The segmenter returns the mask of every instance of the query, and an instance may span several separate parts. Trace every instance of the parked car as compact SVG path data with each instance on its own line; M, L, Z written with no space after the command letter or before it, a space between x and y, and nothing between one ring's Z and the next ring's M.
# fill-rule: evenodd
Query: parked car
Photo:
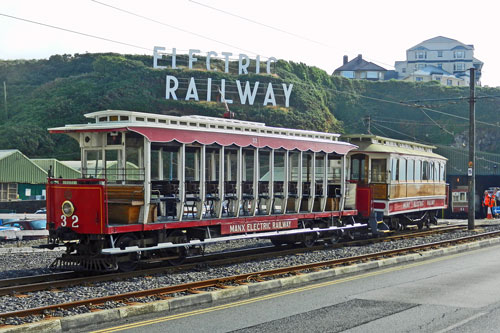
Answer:
M46 228L46 220L44 219L42 220L18 220L6 222L4 222L4 226L7 226L19 228L21 230L45 230Z
M4 231L18 231L22 230L18 227L12 226L7 226L4 225L0 226L0 240L16 240L17 238L18 237L11 235L13 234L5 234L1 232Z
M42 209L38 209L35 213L36 214L46 214L46 208L40 208Z

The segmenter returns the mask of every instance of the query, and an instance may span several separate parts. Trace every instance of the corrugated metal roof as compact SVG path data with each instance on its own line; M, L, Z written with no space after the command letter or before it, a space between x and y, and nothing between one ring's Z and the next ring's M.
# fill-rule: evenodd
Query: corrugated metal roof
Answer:
M5 183L15 183L38 184L45 184L47 180L47 172L46 172L18 150L0 150L0 182Z
M82 177L79 171L72 168L66 165L55 159L31 159L32 161L47 172L52 165L52 171L54 177L60 177L68 179L73 179Z

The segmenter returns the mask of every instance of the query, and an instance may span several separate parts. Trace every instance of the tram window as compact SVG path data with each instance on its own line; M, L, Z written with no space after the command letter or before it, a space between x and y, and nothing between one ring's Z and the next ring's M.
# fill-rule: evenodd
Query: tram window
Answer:
M440 171L440 181L445 181L445 165L443 164L441 164Z
M220 154L220 150L218 149L207 149L206 152L205 169L205 173L206 181L218 181L219 179L219 168Z
M186 181L196 181L200 179L200 154L201 149L196 147L186 148L185 157L185 177Z
M178 179L178 149L169 149L167 150L163 150L162 152L163 166L163 179L173 180L174 179Z
M413 181L414 179L414 169L415 161L413 160L408 160L407 163L407 180L409 181Z
M269 171L269 164L270 152L268 151L259 151L259 169L260 179L261 181L270 179Z
M396 181L399 180L399 160L395 158L391 159L391 179L392 181Z
M466 198L466 193L464 192L460 192L460 201L464 201L463 202L467 201Z
M307 153L303 153L302 166L302 181L305 182L311 182L312 172L311 167L312 169L312 155Z
M298 167L300 155L299 153L290 153L289 156L289 166L288 170L289 174L288 177L289 181L292 181L297 182L298 180Z
M438 182L439 180L439 165L438 163L434 163L434 176L433 178L435 182Z
M387 162L386 159L372 159L371 162L371 181L379 183L380 182L386 182L386 173L387 165L386 167Z
M284 181L284 171L285 173L284 160L285 158L284 153L275 153L274 160L274 181Z
M101 150L84 150L85 158L86 163L83 167L82 173L85 178L97 178L101 177L101 174L103 166L103 158Z
M423 161L422 176L422 180L429 180L429 162L427 161Z
M418 160L416 161L415 162L415 179L416 181L420 181L422 177L421 176L421 169L422 161Z
M366 173L367 172L366 168L365 155L359 154L351 156L351 179L353 180L362 182L366 181L367 176Z
M328 178L329 182L338 183L340 183L341 179L341 160L339 159L329 159L328 162Z
M125 154L125 181L132 180L143 180L144 171L143 167L142 158L142 148L133 146L134 145L128 145Z
M408 162L404 159L400 159L399 162L399 180L402 181L406 181L406 162Z
M315 165L315 181L318 182L323 180L324 176L324 161L325 156L321 154L316 154Z
M151 153L151 164L150 162L151 170L151 178L155 180L159 179L159 165L160 151L158 150L152 150Z
M244 162L243 171L243 181L253 181L254 177L254 151L252 150L243 150L243 164Z
M124 167L122 161L122 155L121 150L105 150L105 156L106 166L103 175L109 182L115 182L125 180L125 172Z

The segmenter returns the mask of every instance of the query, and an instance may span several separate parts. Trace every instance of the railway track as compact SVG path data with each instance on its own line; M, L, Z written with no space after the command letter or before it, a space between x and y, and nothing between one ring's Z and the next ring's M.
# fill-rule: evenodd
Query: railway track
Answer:
M122 272L103 274L83 274L80 272L60 272L42 275L0 280L0 296L22 294L29 292L61 288L84 284L117 280L122 280L139 276L159 274L165 274L199 268L200 265L211 266L219 266L254 260L260 260L274 257L298 254L308 252L322 250L326 249L325 244L321 244L306 248L291 246L268 246L244 250L240 250L209 254L188 258L186 263L181 265L168 267L156 267L143 269L130 272ZM369 244L379 242L385 242L408 238L423 237L434 234L454 231L462 229L465 227L448 226L428 230L415 232L409 231L379 238L373 238L329 244L327 248L336 248Z
M47 306L11 312L1 313L0 318L17 317L40 314L46 314L59 309L66 309L81 306L98 306L107 302L125 302L129 299L151 296L156 296L160 298L169 298L178 293L197 293L202 291L207 288L214 288L218 289L233 285L237 285L249 282L256 282L286 275L291 275L309 271L335 267L336 266L393 256L410 252L416 252L428 249L432 249L489 237L500 237L500 231L495 231L476 235L422 245L387 251L314 263L265 271L247 273L239 275L183 284L148 290L144 290L109 296Z

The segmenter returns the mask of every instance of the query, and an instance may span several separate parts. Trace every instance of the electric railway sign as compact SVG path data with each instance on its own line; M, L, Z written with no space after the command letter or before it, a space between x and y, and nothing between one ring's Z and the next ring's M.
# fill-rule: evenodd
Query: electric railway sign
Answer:
M183 78L172 75L166 75L165 94L165 99L192 101L213 101L215 96L221 95L221 101L230 104L234 102L251 105L274 106L278 104L289 107L290 100L293 84L284 83L280 85L270 82L266 83L235 80L230 82L225 79L201 78ZM229 60L233 54L229 52L218 53L212 50L203 55L200 50L190 49L187 55L177 55L176 48L172 48L171 52L165 52L165 47L155 46L153 53L153 68L166 69L198 68L208 72L216 72L233 73L239 75L247 75L251 70L254 74L259 74L264 71L263 66L267 75L272 75L271 65L277 61L275 57L269 57L266 62L261 62L259 54L253 60L245 54L237 55L237 72L235 67L236 61ZM203 65L196 56L204 56L205 60ZM231 91L233 97L227 98L226 93ZM236 97L238 100L232 99Z

